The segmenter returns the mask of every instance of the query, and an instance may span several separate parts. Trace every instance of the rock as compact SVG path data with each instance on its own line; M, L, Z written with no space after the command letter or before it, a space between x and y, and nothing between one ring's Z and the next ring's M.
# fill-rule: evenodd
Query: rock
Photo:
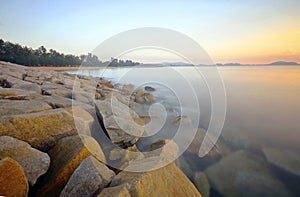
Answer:
M79 134L83 134L91 136L91 132L92 126L95 122L96 121L92 115L86 110L82 108L84 107L74 106L71 111L72 115L74 118L76 128ZM90 109L93 110L93 108Z
M166 139L165 140L161 140L152 144L151 143L151 148L150 152L147 153L146 156L153 157L163 157L164 159L172 161L178 158L179 156L179 149L178 145L172 140Z
M207 134L207 142L203 147L205 152L209 151L207 155L204 156L204 158L207 157L211 159L216 159L231 153L232 152L230 148L224 143L219 139L218 140L214 145L213 142L211 138ZM192 142L189 146L187 150L187 152L193 154L198 155L200 148L206 135L206 131L203 129L198 127L197 132ZM213 147L210 151L209 150L210 147Z
M135 97L141 97L146 93L141 89L137 91L135 95L137 96Z
M193 171L191 166L188 162L184 156L185 155L181 155L178 159L176 159L174 163L175 163L178 168L180 168L189 179L193 179L194 175L194 171Z
M155 91L156 89L150 86L145 86L144 90L145 89L147 91Z
M146 102L151 103L156 101L156 100L155 96L149 93L145 93L144 96Z
M104 163L106 162L105 156L96 140L94 138L84 135L79 136L72 136L61 139L55 146L55 147L48 152L51 158L51 162L50 167L48 171L41 181L42 187L37 191L37 196L57 196L61 192L71 176L75 170L85 158L92 155L100 161Z
M177 168L175 164L171 163L171 164L159 169L151 171L139 173L135 172L130 172L126 171L126 169L114 177L110 185L111 192L115 192L113 188L116 188L117 195L120 191L120 187L127 188L122 190L126 193L126 189L128 190L131 196L143 196L147 197L154 196L201 196L195 187L188 179L179 168Z
M37 101L31 100L32 101L24 100L13 100L15 101L7 100L0 100L0 118L1 116L14 115L30 113L38 112L52 109L52 107L51 106L44 102Z
M48 155L31 147L28 143L24 142L8 136L1 136L0 139L0 157L10 157L18 162L23 168L25 172L27 179L31 186L33 186L38 178L45 173L46 173L49 167L50 163L50 159Z
M180 116L177 116L174 122L172 123L176 126L179 126L180 124L185 125L191 125L192 121L191 120L188 116L184 115Z
M142 119L140 119L138 115L126 105L120 102L117 99L113 98L108 100L102 101L97 101L95 106L97 114L102 121L105 128L112 142L119 145L130 145L135 143L144 132L144 123Z
M47 103L53 107L51 108L65 108L72 107L72 100L67 98L56 95L51 95L53 96L43 96L37 100L40 100L45 101Z
M0 194L4 196L19 196L26 197L28 194L29 188L27 180L24 172L21 166L14 160L8 157L0 159Z
M127 188L121 185L121 186L112 187L104 188L102 191L97 197L131 197L131 196Z
M131 147L126 148L128 149L115 148L110 151L109 152L109 160L110 160L109 164L113 167L119 169L119 168L123 169L131 163L136 160L139 160L144 158L144 155L137 149L135 145Z
M68 89L61 85L53 85L55 84L49 85L49 84L47 85L42 85L41 87L43 94L53 95L53 94L64 97L68 98L72 98L72 90Z
M73 92L72 95L72 99L76 100L76 101L88 104L93 104L94 102L94 100L95 94L90 94L83 91L79 92Z
M278 180L270 171L267 166L261 158L249 152L241 150L234 153L223 158L217 163L209 167L205 170L205 174L206 174L212 187L221 194L225 196L289 196L291 195L283 183Z
M206 173L201 172L197 172L194 176L194 183L196 187L203 197L209 197L210 195L210 187L209 182L205 174Z
M7 116L0 118L0 135L7 135L29 143L33 147L43 151L47 151L60 139L66 136L69 136L77 134L77 131L74 122L74 120L70 113L69 113L63 109L55 109L53 110L48 110L40 112L34 113L17 115Z
M41 94L42 91L40 86L36 84L24 84L19 86L20 88L20 89L29 91L33 91L39 94Z
M269 163L274 165L286 171L299 177L300 175L300 155L290 150L280 150L273 148L263 148L263 152L266 158Z
M101 192L103 188L107 186L115 175L115 173L109 169L103 164L96 160L93 156L90 156L83 160L79 166L74 172L70 178L68 182L61 193L60 194L61 197L70 196L74 197L79 196L77 197L84 196L92 196L97 192Z
M12 88L1 88L0 91L0 99L15 100L29 100L30 98L30 94L34 93L36 92L31 92L18 89Z
M10 76L6 74L2 75L0 75L0 86L4 88L20 88L20 86L25 85L31 84L31 83L24 81L21 79L15 78Z
M146 102L145 98L143 97L136 97L135 100L135 102L140 103L141 103L141 104Z

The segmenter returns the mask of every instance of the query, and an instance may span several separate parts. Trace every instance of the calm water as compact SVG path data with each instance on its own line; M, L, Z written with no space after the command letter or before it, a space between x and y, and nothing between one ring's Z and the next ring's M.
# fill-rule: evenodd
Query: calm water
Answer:
M263 66L248 67L222 67L218 68L226 89L227 103L226 117L220 140L229 146L232 152L239 150L247 150L261 157L277 179L283 183L291 193L290 194L300 195L299 190L296 185L300 185L299 177L285 171L273 165L269 165L261 150L267 147L271 147L280 150L290 150L300 159L300 104L299 100L300 96L300 67L294 66L275 66L277 67ZM85 70L80 72L83 74L97 76L103 76L115 82L126 83L131 83L137 86L143 87L146 81L157 90L152 93L157 97L157 102L161 103L168 108L174 113L174 117L182 113L183 108L192 114L199 110L200 112L199 126L206 129L208 125L211 109L211 103L209 94L209 90L202 77L193 67L160 68L111 68L104 70ZM193 180L192 174L198 171L204 171L209 165L202 166L204 160L193 158L189 154L184 155L189 162L193 162L191 169L193 173L188 176ZM194 96L188 94L189 88L184 88L189 85L195 90L199 107L191 107L191 104L182 102L180 103L177 97L182 96L188 98ZM221 195L222 191L213 180L209 180L211 187L211 195ZM220 158L208 163L211 165L218 162ZM206 71L212 68L203 67L199 70ZM192 116L192 122L196 121ZM68 72L74 73L77 71L69 71ZM249 183L244 181L246 185ZM265 189L268 187L261 187Z

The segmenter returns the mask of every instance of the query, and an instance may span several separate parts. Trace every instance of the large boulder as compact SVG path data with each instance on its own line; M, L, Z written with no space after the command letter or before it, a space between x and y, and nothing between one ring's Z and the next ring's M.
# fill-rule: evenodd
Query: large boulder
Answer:
M0 118L1 116L10 115L16 115L21 114L38 112L52 109L52 107L45 102L41 101L37 101L31 100L32 101L22 100L17 100L13 101L9 100L0 100Z
M84 159L92 155L100 161L104 163L106 162L105 156L96 140L94 138L84 135L79 136L72 136L61 139L49 153L51 160L50 168L46 174L43 178L40 183L42 187L38 190L37 195L40 196L57 196L61 192L71 176L75 170L80 164Z
M103 188L107 186L115 175L115 173L109 169L105 165L101 163L96 159L92 156L90 156L85 159L82 162L72 175L63 190L59 195L63 197L67 196L74 197L79 196L77 197L84 196L92 196L97 192L101 192Z
M104 188L100 194L96 196L99 197L131 197L131 195L127 188L122 185L119 186L111 187Z
M1 88L0 91L0 99L7 100L28 100L30 99L32 94L36 94L36 93L31 91L27 91L15 88Z
M55 109L53 110L48 110L40 112L34 113L17 115L7 116L0 118L0 135L7 135L29 143L33 147L43 151L47 151L60 139L66 136L76 135L77 133L72 115L63 109Z
M290 196L291 194L287 189L283 183L281 182L271 173L263 159L249 152L241 150L234 153L223 158L217 163L207 168L205 172L208 178L212 188L219 192L221 194L225 196Z
M48 169L50 164L50 159L48 155L38 150L33 148L27 143L8 136L1 136L0 139L0 157L10 157L17 161L23 168L24 170L29 183L32 186L36 183L37 179L42 175L47 172Z
M144 121L131 109L126 105L120 102L114 98L110 99L96 102L95 106L97 114L101 119L106 130L108 135L112 142L118 145L130 145L135 143L142 135L144 131Z
M159 169L151 171L138 173L139 172L130 172L126 171L126 169L114 177L110 185L111 192L112 192L115 187L118 193L122 187L126 188L129 192L131 196L143 196L147 197L154 196L202 196L195 187L184 174L175 164L171 163L171 164ZM143 165L142 163L139 165Z
M19 196L26 197L28 194L29 188L27 180L23 169L21 165L17 162L9 157L5 157L0 160L0 195L7 196Z
M280 150L273 148L263 148L263 152L268 162L286 171L299 177L300 177L300 155L297 153L290 150Z

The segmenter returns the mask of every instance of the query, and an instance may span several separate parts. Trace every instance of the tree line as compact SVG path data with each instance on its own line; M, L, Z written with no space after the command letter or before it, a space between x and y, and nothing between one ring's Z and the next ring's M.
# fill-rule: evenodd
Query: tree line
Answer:
M77 56L69 54L66 55L62 53L60 53L52 49L48 50L43 46L38 47L40 48L35 49L6 41L0 39L0 61L4 61L23 65L30 66L52 66L56 67L65 66L77 66L81 65L90 66L105 66L109 65L114 66L133 66L139 64L130 60L119 60L112 58L110 62L108 61L104 62L100 61L96 55L89 53L87 55L83 55Z

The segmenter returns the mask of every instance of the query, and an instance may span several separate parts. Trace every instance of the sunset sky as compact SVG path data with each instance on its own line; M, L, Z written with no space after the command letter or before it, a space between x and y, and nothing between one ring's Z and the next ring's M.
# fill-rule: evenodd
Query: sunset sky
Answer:
M174 0L160 1L68 1L45 0L43 1L33 0L22 1L10 0L0 2L0 38L9 41L36 48L43 45L47 48L52 48L64 53L85 54L91 51L104 40L118 33L135 28L146 27L159 27L168 28L185 34L199 43L208 53L214 62L267 63L280 60L300 62L300 0L263 0L243 1L237 0L203 1L178 1ZM144 61L158 61L145 58ZM139 57L138 60L143 61L143 57ZM166 57L166 61L173 61Z

